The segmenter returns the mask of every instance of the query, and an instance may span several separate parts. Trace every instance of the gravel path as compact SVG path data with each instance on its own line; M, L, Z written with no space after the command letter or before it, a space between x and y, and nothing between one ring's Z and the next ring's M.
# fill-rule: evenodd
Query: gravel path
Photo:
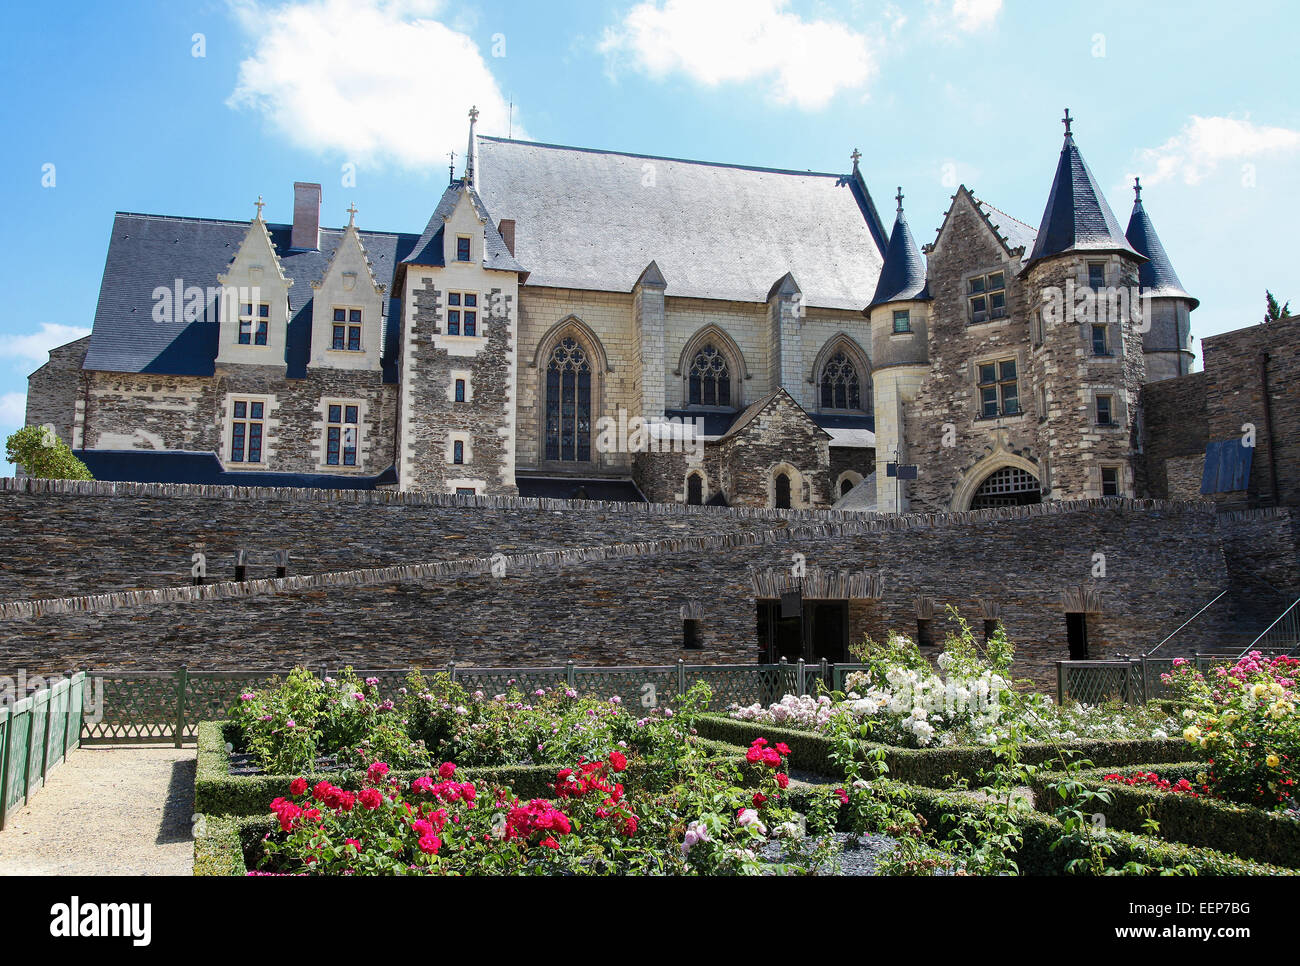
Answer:
M11 814L6 829L0 833L0 875L190 875L194 856L192 829L195 750L156 746L81 747L51 773L44 788L39 790L28 805Z

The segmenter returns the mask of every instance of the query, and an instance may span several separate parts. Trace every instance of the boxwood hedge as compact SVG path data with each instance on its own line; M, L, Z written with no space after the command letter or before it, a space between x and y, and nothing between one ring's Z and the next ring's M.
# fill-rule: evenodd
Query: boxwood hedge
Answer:
M1111 803L1093 802L1088 807L1104 815L1109 827L1133 831L1141 830L1148 816L1159 824L1159 836L1175 841L1236 854L1244 858L1292 867L1300 867L1300 821L1281 813L1199 797L1161 791L1152 787L1132 786L1103 780L1105 775L1115 773L1130 775L1137 771L1148 771L1175 782L1183 778L1196 782L1199 765L1148 764L1136 767L1091 769L1078 776L1087 788L1107 790L1111 797ZM1048 813L1054 811L1061 799L1046 787L1053 781L1052 776L1039 774L1031 781L1037 808Z
M888 777L904 783L932 787L948 787L953 775L977 783L982 772L996 763L992 750L981 746L951 746L915 749L876 745L887 749ZM843 774L830 757L832 745L827 737L810 731L777 727L757 722L740 721L723 715L707 715L698 720L697 729L702 736L747 747L757 736L786 743L791 750L790 767L839 778ZM1022 761L1029 764L1048 764L1064 750L1077 751L1075 758L1112 768L1152 761L1180 762L1189 760L1192 753L1186 741L1171 739L1141 740L1086 740L1058 744L1026 743L1021 746Z

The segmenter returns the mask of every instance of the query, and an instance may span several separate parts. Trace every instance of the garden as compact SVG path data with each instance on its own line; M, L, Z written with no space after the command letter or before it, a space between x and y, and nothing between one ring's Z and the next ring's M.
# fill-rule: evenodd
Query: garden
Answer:
M1029 875L1283 875L1300 868L1300 811L1294 781L1300 738L1294 659L1253 654L1204 674L1181 662L1168 677L1173 698L1144 705L1061 706L1013 679L1014 649L1000 629L981 643L954 612L953 625L934 660L901 635L855 648L861 669L845 676L841 689L783 696L769 704L724 705L700 682L661 705L627 707L622 700L560 686L528 688L510 681L497 693L469 689L446 674L411 673L396 687L350 672L320 679L302 668L241 695L228 720L200 725L196 807L206 820L195 846L195 872L210 875Z

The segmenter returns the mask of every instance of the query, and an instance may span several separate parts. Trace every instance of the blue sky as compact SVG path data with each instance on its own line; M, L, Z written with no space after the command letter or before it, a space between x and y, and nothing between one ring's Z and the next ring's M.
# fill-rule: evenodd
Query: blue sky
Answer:
M447 180L447 151L464 152L467 109L481 108L480 131L572 145L786 168L844 172L856 146L868 184L886 219L900 183L917 240L931 241L958 181L1014 217L1037 226L1060 148L1062 108L1072 110L1077 142L1124 224L1131 207L1131 175L1142 174L1145 204L1185 285L1203 304L1193 315L1193 336L1202 337L1260 320L1265 287L1300 304L1293 244L1300 208L1300 105L1284 39L1297 35L1300 7L1286 3L1044 3L1033 0L926 0L888 3L757 0L652 0L648 2L442 3L425 0L309 0L286 2L27 3L8 7L0 48L1 117L10 146L0 157L9 229L1 242L9 310L0 317L0 438L22 424L26 378L56 346L90 330L114 210L247 219L261 193L269 221L289 221L293 180L322 182L324 224L341 225L351 201L364 228L419 232Z

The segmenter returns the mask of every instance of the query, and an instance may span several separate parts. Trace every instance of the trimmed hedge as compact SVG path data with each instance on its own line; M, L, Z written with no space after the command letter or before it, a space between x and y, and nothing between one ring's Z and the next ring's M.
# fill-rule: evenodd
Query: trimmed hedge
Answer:
M238 726L228 721L208 721L197 725L197 759L194 806L196 813L215 816L266 815L272 799L289 796L289 785L297 775L231 775L227 744L235 745L241 737ZM473 781L481 785L509 787L516 796L524 799L549 797L558 770L571 763L461 768L456 772L461 781ZM342 787L354 790L361 788L366 774L362 769L321 773ZM701 738L699 744L720 758L743 757L743 750L723 742ZM417 778L432 773L430 769L392 770L391 775L406 784ZM654 766L634 757L628 766L632 775L641 774Z
M1200 765L1147 764L1139 767L1092 769L1081 773L1080 780L1089 789L1104 789L1111 794L1111 803L1093 802L1088 807L1104 815L1109 827L1140 832L1147 817L1141 810L1150 806L1150 818L1158 822L1160 836L1174 841L1236 854L1244 858L1296 868L1300 866L1300 821L1282 814L1249 806L1105 781L1104 775L1115 773L1129 775L1136 771L1149 771L1175 782L1183 777L1195 783ZM1053 812L1061 800L1046 788L1051 782L1050 776L1036 775L1031 783L1037 809L1047 813Z
M1297 874L1295 870L1248 861L1210 849L1169 842L1129 832L1112 830L1109 837L1116 851L1109 864L1116 868L1132 860L1161 870L1187 864L1203 875L1249 876ZM228 817L209 820L205 833L195 839L194 875L199 876L242 876L248 872L248 859L256 859L262 838L277 827L272 816ZM1050 848L1064 832L1059 822L1049 816L1029 812L1019 821L1024 840L1015 857L1022 875L1064 875L1067 861L1082 856L1081 847ZM949 816L972 814L988 807L972 799L921 787L889 783L888 787L896 802L923 816L931 828L941 835L951 831L955 824ZM795 791L791 797L796 808L814 791Z
M906 784L933 787L949 787L953 774L974 782L979 780L980 772L994 767L995 757L991 749L983 746L951 746L914 749L872 744L872 748L887 748L888 777ZM789 745L791 767L834 777L842 777L843 773L830 758L832 743L828 737L809 731L778 727L711 714L701 717L696 728L702 736L746 747L758 736ZM1028 764L1045 764L1058 757L1063 749L1080 752L1076 757L1110 769L1152 761L1180 762L1190 760L1192 752L1188 743L1179 739L1149 740L1087 740L1059 744L1027 743L1021 746L1022 761Z

